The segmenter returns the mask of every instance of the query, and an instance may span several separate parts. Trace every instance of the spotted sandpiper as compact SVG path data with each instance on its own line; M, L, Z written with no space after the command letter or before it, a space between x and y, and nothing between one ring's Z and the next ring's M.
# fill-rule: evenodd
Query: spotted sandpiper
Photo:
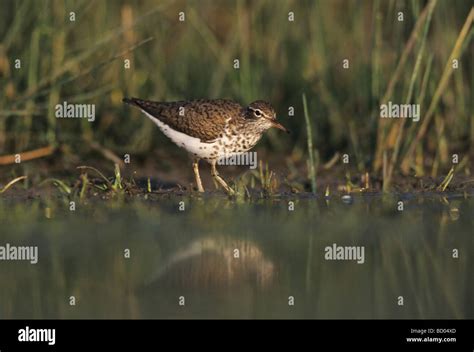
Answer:
M193 167L198 191L204 192L200 176L198 163L201 158L211 164L211 176L230 194L235 193L219 175L216 168L217 162L223 158L228 158L248 151L253 148L267 129L274 127L289 132L286 128L276 121L276 114L271 104L262 100L257 100L245 107L231 100L218 99L214 100L203 99L199 100L168 102L157 102L133 98L124 98L123 102L137 107L157 125L165 135L171 139L175 144L189 152L193 158Z

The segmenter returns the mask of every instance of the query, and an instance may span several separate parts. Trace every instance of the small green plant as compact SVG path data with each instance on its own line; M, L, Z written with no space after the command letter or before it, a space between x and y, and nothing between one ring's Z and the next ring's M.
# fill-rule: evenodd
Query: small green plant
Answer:
M263 163L260 159L259 164L259 177L261 186L263 191L265 195L270 195L274 194L277 188L277 183L274 172L270 170L269 171L268 163L265 163L265 167L263 167Z
M115 176L114 182L112 185L112 189L115 193L124 189L124 187L122 183L122 179L120 171L120 168L118 164L115 164L114 170Z
M444 192L449 185L452 180L454 176L455 171L453 166L448 173L442 182L437 188L438 191Z

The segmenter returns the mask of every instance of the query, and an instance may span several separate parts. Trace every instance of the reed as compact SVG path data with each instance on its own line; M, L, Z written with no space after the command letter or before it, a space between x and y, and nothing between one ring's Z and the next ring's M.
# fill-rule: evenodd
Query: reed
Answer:
M306 126L307 139L308 157L308 174L311 184L311 189L312 193L316 193L317 188L316 187L316 174L315 159L313 147L313 139L311 123L308 110L306 98L306 94L303 94L302 97L303 102L304 114Z
M472 73L473 10L468 0L448 3L431 0L424 6L411 1L315 2L299 2L262 0L254 3L235 1L215 3L208 0L187 3L184 7L179 2L164 1L157 5L150 0L131 5L108 0L101 2L79 2L75 8L77 22L70 22L67 14L72 9L60 2L26 0L18 2L5 2L2 12L5 20L0 22L0 160L11 160L9 156L47 148L53 152L34 154L32 160L47 157L68 165L73 156L85 161L92 155L109 160L107 172L113 172L113 163L120 162L115 156L132 152L136 160L148 161L157 153L164 155L175 147L164 137L150 128L150 123L134 112L129 116L121 103L122 95L134 95L157 100L175 100L207 97L237 99L244 105L255 99L267 99L275 105L278 117L295 133L285 139L275 132L269 132L260 144L264 154L289 156L279 165L268 159L273 170L290 164L295 178L304 173L307 161L312 193L316 191L316 158L313 144L316 140L322 165L336 154L350 154L354 171L361 173L371 169L374 178L382 174L383 155L387 156L385 189L389 189L398 173L407 174L413 168L421 174L428 167L437 172L446 173L451 165L439 159L435 169L426 161L438 159L437 142L441 135L447 142L444 151L467 155L474 150L474 129ZM399 122L377 118L378 106L389 101L406 102L407 97L423 105L420 125L401 128ZM54 104L64 101L95 104L98 117L94 123L54 119ZM316 119L309 124L308 102ZM302 91L312 100L301 105ZM289 106L295 108L295 116L287 119ZM397 21L397 12L404 11L404 22ZM178 13L185 10L185 22L178 21ZM287 21L290 10L295 13L295 22ZM454 58L460 61L456 72L451 65ZM351 61L348 69L342 68L342 59ZM131 59L131 69L124 68L125 58ZM240 68L233 68L233 59L240 59ZM472 170L472 158L466 161L466 170ZM15 68L15 59L21 59L21 69ZM74 150L74 153L57 153L61 150ZM454 127L440 129L441 125Z

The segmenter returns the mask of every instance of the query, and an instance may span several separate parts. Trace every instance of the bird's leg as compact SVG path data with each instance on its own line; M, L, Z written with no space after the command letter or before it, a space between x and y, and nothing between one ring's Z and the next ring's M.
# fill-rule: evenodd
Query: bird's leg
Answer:
M235 193L219 175L216 168L216 163L214 162L212 163L211 164L211 174L214 179L226 190L229 195L234 195Z
M196 184L199 192L204 192L204 188L203 188L199 172L199 158L198 160L197 158L193 160L193 169L195 176Z

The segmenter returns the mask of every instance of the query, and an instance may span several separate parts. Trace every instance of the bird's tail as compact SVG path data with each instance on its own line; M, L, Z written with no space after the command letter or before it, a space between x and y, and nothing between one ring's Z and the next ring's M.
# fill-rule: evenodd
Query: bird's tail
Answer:
M135 106L141 107L141 103L140 105L141 99L135 98L130 98L124 97L122 100L123 103Z

